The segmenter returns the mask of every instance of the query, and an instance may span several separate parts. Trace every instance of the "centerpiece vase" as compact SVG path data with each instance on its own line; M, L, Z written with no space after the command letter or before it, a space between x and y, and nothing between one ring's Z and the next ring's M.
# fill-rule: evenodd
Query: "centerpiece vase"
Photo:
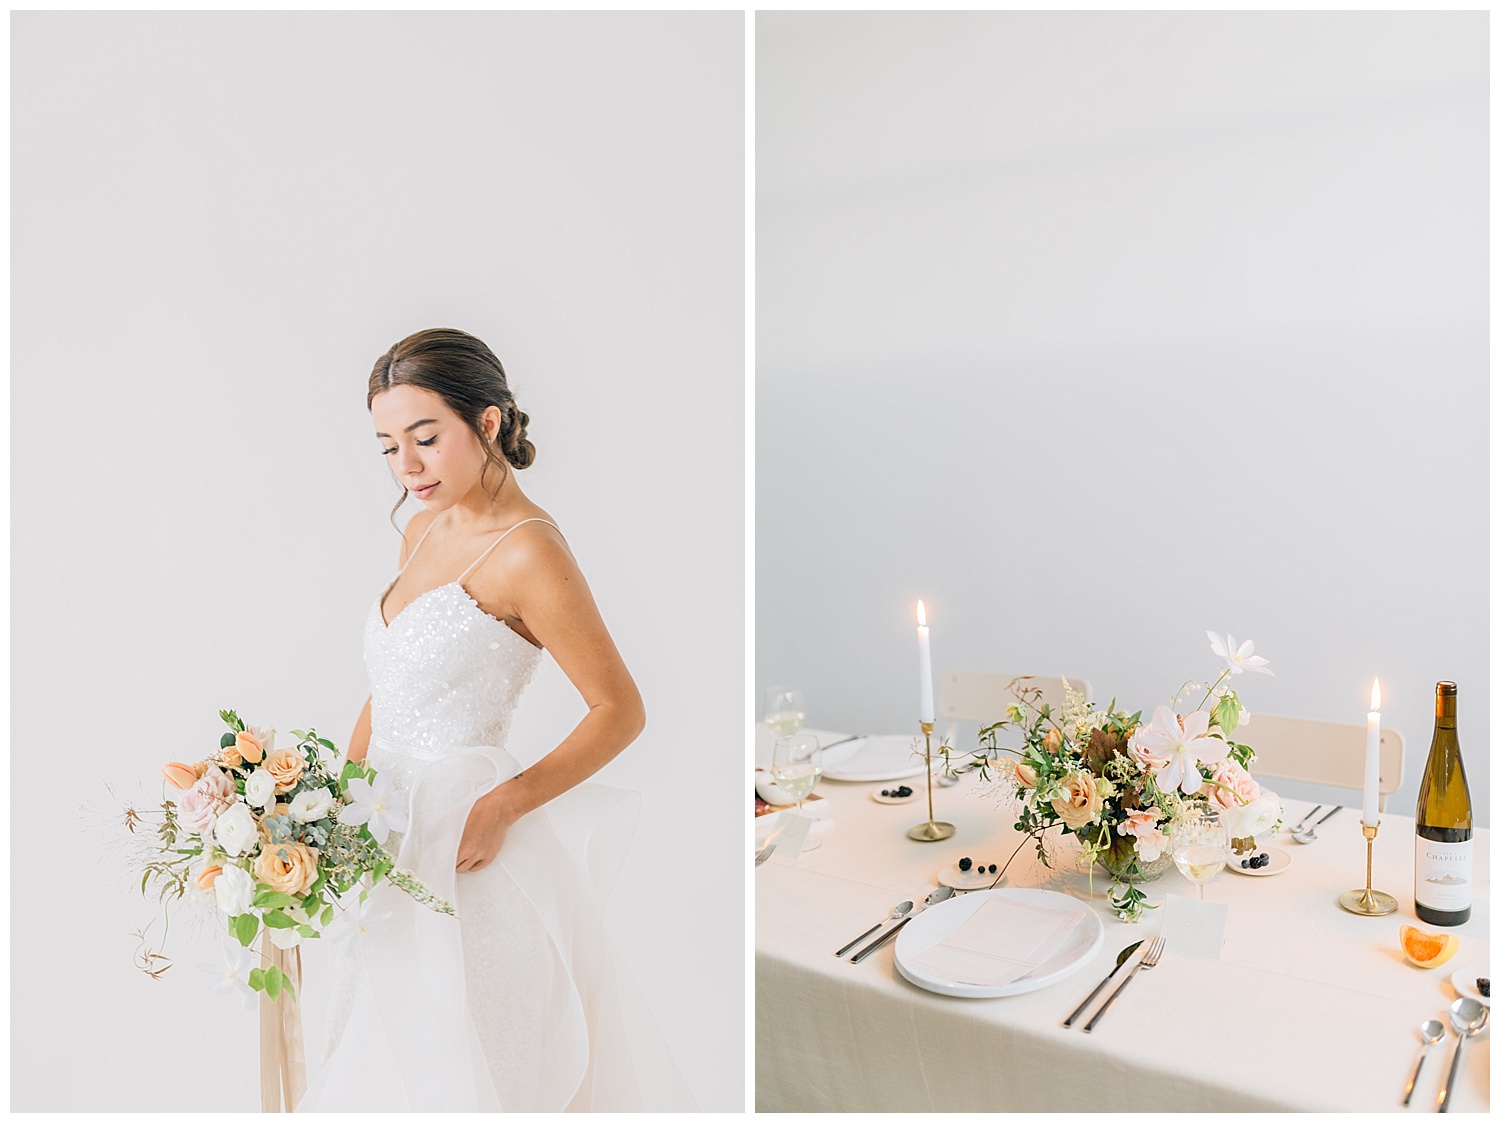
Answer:
M1174 866L1170 853L1164 853L1154 860L1149 862L1139 859L1135 849L1135 839L1129 836L1121 836L1112 841L1111 847L1099 854L1098 863L1115 881L1126 884L1139 884L1156 880Z

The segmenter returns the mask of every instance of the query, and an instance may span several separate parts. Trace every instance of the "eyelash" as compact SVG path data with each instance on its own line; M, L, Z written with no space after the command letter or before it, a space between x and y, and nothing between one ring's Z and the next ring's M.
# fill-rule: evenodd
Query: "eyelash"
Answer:
M416 442L419 446L426 447L431 446L437 439L436 435L428 440L417 440ZM382 449L382 455L389 455L397 450L395 448Z

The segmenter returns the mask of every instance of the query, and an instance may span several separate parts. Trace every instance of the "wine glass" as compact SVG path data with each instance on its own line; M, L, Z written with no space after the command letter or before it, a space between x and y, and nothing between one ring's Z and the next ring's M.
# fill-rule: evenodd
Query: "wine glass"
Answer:
M1205 807L1191 807L1183 810L1173 821L1171 826L1172 856L1175 864L1185 877L1197 884L1199 902L1204 900L1204 886L1224 869L1228 855L1229 839L1224 823L1213 810Z
M767 688L764 693L763 721L777 738L789 737L800 729L805 719L805 704L801 690L787 684L776 684Z
M803 801L818 783L822 775L821 750L817 738L807 734L779 737L773 749L771 775L777 786L796 798L798 815L803 813ZM821 846L821 841L809 832L802 850L809 850Z

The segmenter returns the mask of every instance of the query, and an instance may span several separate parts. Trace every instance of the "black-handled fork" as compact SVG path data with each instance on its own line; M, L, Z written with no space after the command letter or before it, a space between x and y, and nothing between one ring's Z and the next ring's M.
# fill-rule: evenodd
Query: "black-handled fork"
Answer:
M1165 941L1164 936L1158 935L1149 944L1144 954L1121 983L1111 994L1100 1009L1089 1022L1084 1025L1083 1032L1090 1033L1120 994L1142 968L1150 969L1157 965L1164 949Z

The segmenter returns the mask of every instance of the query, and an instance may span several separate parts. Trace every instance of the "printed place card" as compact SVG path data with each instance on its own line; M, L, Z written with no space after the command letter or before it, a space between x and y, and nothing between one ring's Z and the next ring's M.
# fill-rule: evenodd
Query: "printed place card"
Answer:
M1225 938L1229 910L1227 904L1210 901L1199 902L1196 898L1167 894L1162 907L1163 915L1162 933L1166 939L1166 949L1173 955L1199 959L1219 959Z

